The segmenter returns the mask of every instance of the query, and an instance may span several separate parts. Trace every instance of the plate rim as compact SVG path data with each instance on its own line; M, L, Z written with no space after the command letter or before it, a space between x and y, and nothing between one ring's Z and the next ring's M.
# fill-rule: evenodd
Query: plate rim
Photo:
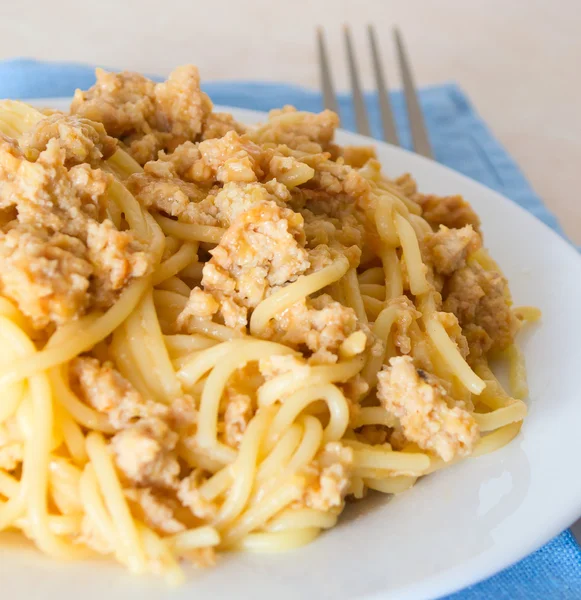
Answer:
M452 593L478 583L512 566L541 547L567 528L581 515L581 492L578 496L569 501L569 511L562 511L551 519L551 525L525 544L521 544L518 549L500 550L487 558L460 570L458 564L440 573L426 576L423 580L357 597L373 600L396 597L400 600L437 597ZM476 180L445 165L380 140L342 129L337 129L338 136L348 139L350 143L365 145L373 144L404 155L422 163L435 167L448 177L459 179L472 186L477 186L483 194L495 196L501 203L508 203L517 209L520 218L540 224L553 243L559 246L562 252L568 253L570 258L581 267L581 254L570 240L556 231L512 199ZM242 121L249 120L256 122L267 117L267 112L216 104L215 109L230 112ZM37 107L48 106L61 106L71 101L72 97L23 99L22 101Z

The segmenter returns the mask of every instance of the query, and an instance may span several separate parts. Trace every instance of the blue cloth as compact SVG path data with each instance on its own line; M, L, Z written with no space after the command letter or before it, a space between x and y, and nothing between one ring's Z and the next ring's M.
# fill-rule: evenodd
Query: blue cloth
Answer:
M419 95L437 160L442 163L502 193L528 210L548 225L563 234L559 224L531 188L512 159L491 134L460 89L452 84L424 88ZM569 531L565 531L539 550L520 562L485 581L448 596L448 600L525 600L574 599L581 598L581 550ZM87 66L67 63L46 63L24 59L0 61L0 98L22 99L72 96L76 88L88 89L94 82L93 68ZM207 83L203 87L216 104L267 111L284 103L292 104L303 110L318 111L322 108L321 94L300 87L284 84L239 81ZM412 145L402 94L395 93L392 98L402 145L409 149ZM367 101L373 134L381 139L378 105L374 96L369 95ZM340 97L342 127L355 130L349 97Z

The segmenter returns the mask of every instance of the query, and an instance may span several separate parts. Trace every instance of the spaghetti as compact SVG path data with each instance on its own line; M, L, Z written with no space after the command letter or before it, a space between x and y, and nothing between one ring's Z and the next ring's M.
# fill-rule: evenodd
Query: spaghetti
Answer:
M43 114L20 102L0 102L0 386L0 530L19 529L49 556L71 559L95 553L111 556L135 573L162 573L174 584L183 579L179 560L212 564L216 548L270 553L304 545L335 524L348 498L361 499L370 489L394 495L410 488L420 477L462 459L498 449L516 436L527 411L524 360L513 339L522 323L539 319L534 308L513 309L505 279L481 245L477 217L460 197L422 196L409 175L392 181L382 174L370 148L340 148L331 142L338 117L328 111L315 115L288 109L273 111L264 125L246 128L227 115L214 114L193 67L182 67L159 85L138 75L99 73L96 87L76 94L70 114ZM511 398L487 365L491 356L509 361Z

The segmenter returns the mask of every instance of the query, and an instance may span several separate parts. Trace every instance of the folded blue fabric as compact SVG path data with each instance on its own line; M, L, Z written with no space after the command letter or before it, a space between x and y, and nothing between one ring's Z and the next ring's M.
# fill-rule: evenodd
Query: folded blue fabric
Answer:
M452 84L422 89L420 98L436 157L438 161L500 192L528 210L562 235L559 224L531 188L512 159L491 134L460 89ZM449 596L449 600L518 600L581 599L581 550L570 532L566 531L522 561L485 581ZM47 63L24 59L0 61L0 98L24 99L72 96L76 88L88 89L95 81L92 67L67 63ZM318 111L322 109L321 94L300 87L283 84L239 81L207 83L203 87L216 104L266 111L290 103L301 110ZM402 94L395 93L392 100L402 143L407 149L411 147L410 134ZM381 132L377 100L374 95L368 95L367 100L373 134L381 139ZM342 127L354 130L354 120L349 98L343 95L340 99Z

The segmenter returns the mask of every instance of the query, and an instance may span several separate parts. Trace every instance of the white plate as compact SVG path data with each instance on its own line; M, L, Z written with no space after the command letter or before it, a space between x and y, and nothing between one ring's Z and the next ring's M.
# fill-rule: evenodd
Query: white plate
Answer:
M421 480L415 488L390 500L378 494L347 508L338 526L307 547L277 555L235 554L221 557L216 569L190 572L187 585L170 593L161 580L128 576L121 568L106 562L64 564L52 561L33 550L4 544L0 545L0 574L2 597L24 599L57 597L61 600L96 600L222 598L244 598L256 600L378 598L401 600L438 597L488 577L535 550L573 522L581 512L581 478L578 474L581 455L579 373L581 366L581 260L576 251L551 230L515 204L488 189L440 165L397 148L341 131L338 136L339 143L375 144L387 174L394 175L409 171L417 178L421 190L442 194L461 193L470 201L482 219L486 245L507 274L516 303L533 304L543 309L543 321L520 339L526 354L531 393L530 412L520 435L510 445L493 454L469 460ZM262 118L261 114L228 108L241 121L250 122ZM69 102L62 100L38 103L65 108Z

